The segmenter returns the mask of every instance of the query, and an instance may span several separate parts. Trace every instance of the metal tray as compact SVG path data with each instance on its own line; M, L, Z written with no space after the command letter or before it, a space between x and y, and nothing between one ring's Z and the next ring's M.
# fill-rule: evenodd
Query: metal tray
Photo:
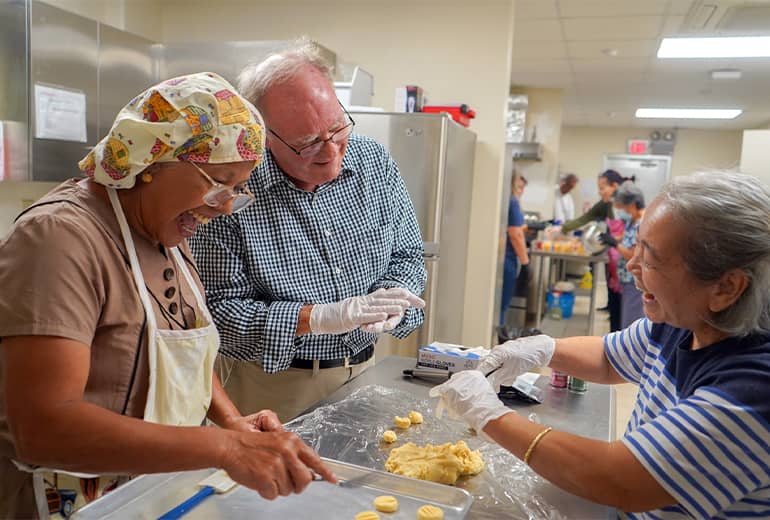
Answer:
M329 459L324 459L339 479L348 480L371 472L360 487L345 488L320 481L313 481L302 494L267 501L254 491L239 485L227 493L209 497L185 515L185 519L245 518L314 519L351 519L361 511L374 510L373 499L384 494L396 496L400 507L396 513L379 513L382 519L414 519L418 508L426 503L443 508L446 520L465 518L474 498L463 489L409 478ZM136 478L79 510L71 518L80 520L93 519L155 519L198 492L198 483L212 473L214 469L194 471L147 475Z

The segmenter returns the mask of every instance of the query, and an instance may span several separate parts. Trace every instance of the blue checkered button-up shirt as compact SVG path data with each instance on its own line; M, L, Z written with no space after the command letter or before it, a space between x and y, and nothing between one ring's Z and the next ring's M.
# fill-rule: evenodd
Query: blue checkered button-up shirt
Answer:
M422 241L413 207L397 165L383 147L369 138L353 134L349 139L339 178L320 186L314 193L300 190L289 181L269 152L247 182L257 202L239 213L220 217L201 227L189 242L197 261L211 311L221 336L221 353L235 359L261 362L264 370L270 374L287 369L293 359L335 359L352 356L376 340L378 335L357 330L341 335L296 335L299 310L305 304L336 302L351 296L365 295L379 288L404 287L418 295L423 294L426 278ZM424 319L423 310L408 309L400 323L390 334L402 338L421 325Z

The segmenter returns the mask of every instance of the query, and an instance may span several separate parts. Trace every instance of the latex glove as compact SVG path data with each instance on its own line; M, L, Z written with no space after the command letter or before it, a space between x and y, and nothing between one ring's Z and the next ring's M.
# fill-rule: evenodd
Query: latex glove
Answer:
M360 327L362 331L373 333L380 333L392 330L400 323L404 315L404 311L391 315L384 320L365 324ZM410 307L421 309L425 307L425 302L420 298L407 289L403 288L393 288L391 290L394 295L400 295L410 302Z
M541 334L508 341L502 344L492 348L491 352L479 362L477 369L484 374L488 374L493 370L498 369L487 377L494 390L499 391L500 385L511 386L516 378L534 368L548 365L553 357L555 346L555 340L549 336Z
M455 374L446 382L431 389L429 393L430 397L439 397L440 401L436 408L436 415L440 417L445 409L450 417L463 419L483 438L488 441L493 442L483 431L487 423L506 414L515 412L504 405L482 372L475 370L466 370Z
M606 233L601 233L599 236L599 240L601 243L611 247L616 247L618 243L618 240L611 235L610 233L604 232Z
M387 320L389 316L397 315L413 305L414 301L407 296L412 294L407 289L397 288L379 289L368 295L351 297L335 303L313 305L310 315L310 328L312 334L341 334L354 330L367 323L374 323Z

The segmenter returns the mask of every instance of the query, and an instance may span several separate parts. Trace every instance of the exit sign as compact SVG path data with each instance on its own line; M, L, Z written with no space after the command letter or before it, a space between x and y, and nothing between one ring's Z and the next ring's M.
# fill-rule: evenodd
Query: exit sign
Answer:
M644 140L632 139L627 141L627 148L629 154L649 154L649 140Z

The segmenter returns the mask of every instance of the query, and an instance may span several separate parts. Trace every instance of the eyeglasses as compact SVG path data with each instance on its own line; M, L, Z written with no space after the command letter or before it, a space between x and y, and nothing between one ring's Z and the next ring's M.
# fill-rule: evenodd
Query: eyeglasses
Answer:
M220 208L232 200L231 213L236 213L246 208L255 202L255 198L252 192L245 186L241 189L238 189L223 185L213 179L201 168L195 162L189 162L213 185L203 197L203 202L207 205L214 208Z
M303 158L309 158L318 154L326 143L329 142L336 144L340 143L350 135L356 123L345 108L340 103L340 106L349 120L348 124L332 133L327 139L319 139L301 148L296 149L272 130L268 128L268 131L297 155Z

